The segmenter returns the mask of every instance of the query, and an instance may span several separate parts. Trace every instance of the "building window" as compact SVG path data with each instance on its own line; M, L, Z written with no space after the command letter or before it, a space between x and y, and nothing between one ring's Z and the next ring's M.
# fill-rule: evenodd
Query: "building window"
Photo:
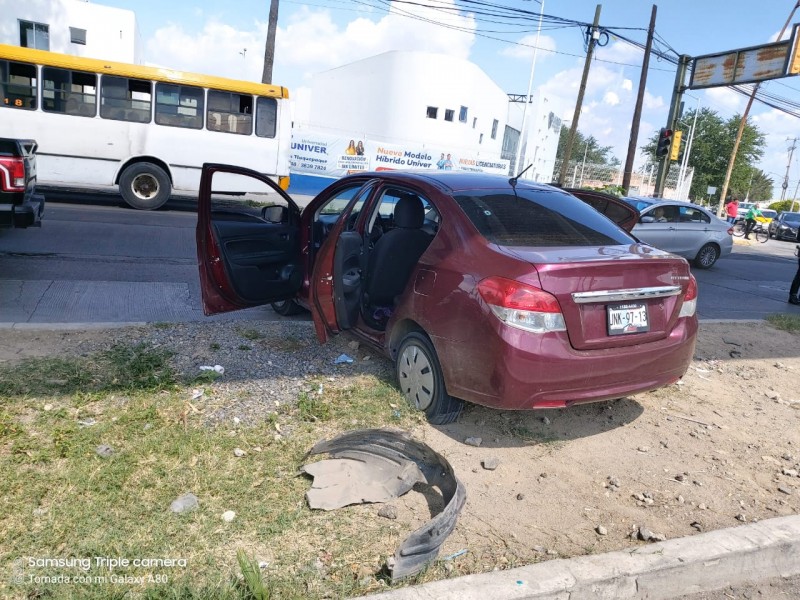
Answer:
M82 45L86 45L86 31L87 30L73 27L70 27L70 33L71 43L76 44Z
M492 139L496 139L497 131L499 123L497 119L496 118L493 122L491 136Z
M468 108L461 105L460 110L459 117L459 121L466 124L467 120Z
M427 118L436 119L438 118L438 107L428 106L426 116L427 114Z
M472 128L475 129L477 124L477 119L478 118L474 117L473 118Z
M445 111L445 115L444 120L452 122L454 118L454 110L450 109L446 109Z
M20 46L25 47L49 51L49 26L45 24L19 20L20 34Z

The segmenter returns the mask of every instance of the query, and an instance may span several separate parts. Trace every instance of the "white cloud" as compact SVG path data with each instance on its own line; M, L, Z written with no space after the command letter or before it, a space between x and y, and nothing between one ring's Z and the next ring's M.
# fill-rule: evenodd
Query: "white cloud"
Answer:
M531 61L533 57L535 47L537 47L536 40L536 34L525 36L518 41L516 45L507 46L498 53L502 56L518 59L523 59L527 61ZM538 44L537 61L547 58L552 52L556 50L556 42L552 37L545 35L540 35Z
M628 91L632 91L633 87L632 80L628 79L624 79L621 86L623 90Z
M728 88L722 87L710 88L705 90L705 100L704 104L709 105L714 109L724 113L728 116L743 110L746 101L745 97L734 91Z
M293 88L312 74L391 50L419 50L442 53L467 59L474 40L475 23L472 16L446 12L422 6L404 6L399 9L393 4L388 14L374 15L373 19L361 17L344 24L337 24L329 10L313 10L305 5L282 21L287 24L277 30L273 81ZM267 24L256 21L246 30L238 30L211 17L200 32L187 31L179 24L171 24L157 30L146 44L148 62L190 71L260 81ZM467 31L445 28L440 24L447 24ZM402 14L410 14L433 22L407 17Z
M603 97L603 102L608 105L612 106L616 106L620 104L620 98L618 94L612 91L607 91Z
M666 106L665 102L662 96L655 96L646 90L644 94L643 104L644 108L651 110L661 109Z

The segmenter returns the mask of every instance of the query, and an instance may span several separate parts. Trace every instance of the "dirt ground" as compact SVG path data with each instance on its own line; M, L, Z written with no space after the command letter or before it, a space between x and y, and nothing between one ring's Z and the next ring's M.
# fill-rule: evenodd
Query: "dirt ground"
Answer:
M648 543L635 538L641 527L667 540L800 511L800 338L762 323L702 324L694 360L683 381L664 389L616 401L566 409L531 412L503 412L469 406L457 423L444 427L418 426L412 434L448 458L467 489L467 502L457 526L442 548L442 558L467 550L449 561L452 574L486 571L555 558L618 550ZM72 348L77 338L102 336L104 332L38 332L5 330L1 332L0 362L65 351L60 342L67 337ZM408 532L428 519L432 509L421 495L413 492L396 501L399 528ZM499 460L496 470L485 469L482 463L489 458ZM466 438L482 438L480 446L465 445Z

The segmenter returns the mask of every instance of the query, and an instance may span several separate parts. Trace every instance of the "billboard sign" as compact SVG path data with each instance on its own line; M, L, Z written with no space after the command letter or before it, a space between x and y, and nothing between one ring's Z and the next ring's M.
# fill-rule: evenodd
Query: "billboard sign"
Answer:
M800 57L798 57L797 36L799 25L794 25L790 39L779 42L714 54L695 57L692 63L692 75L688 88L694 89L754 83L783 77L800 73Z

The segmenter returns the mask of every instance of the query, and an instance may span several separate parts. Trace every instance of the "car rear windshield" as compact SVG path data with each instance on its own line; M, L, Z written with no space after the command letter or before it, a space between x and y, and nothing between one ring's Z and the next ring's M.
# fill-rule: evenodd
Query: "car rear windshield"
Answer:
M611 221L577 198L559 190L535 190L520 188L515 195L513 190L472 190L460 192L454 195L456 201L482 236L491 242L503 246L541 247L552 246L592 246L630 244L636 241Z

